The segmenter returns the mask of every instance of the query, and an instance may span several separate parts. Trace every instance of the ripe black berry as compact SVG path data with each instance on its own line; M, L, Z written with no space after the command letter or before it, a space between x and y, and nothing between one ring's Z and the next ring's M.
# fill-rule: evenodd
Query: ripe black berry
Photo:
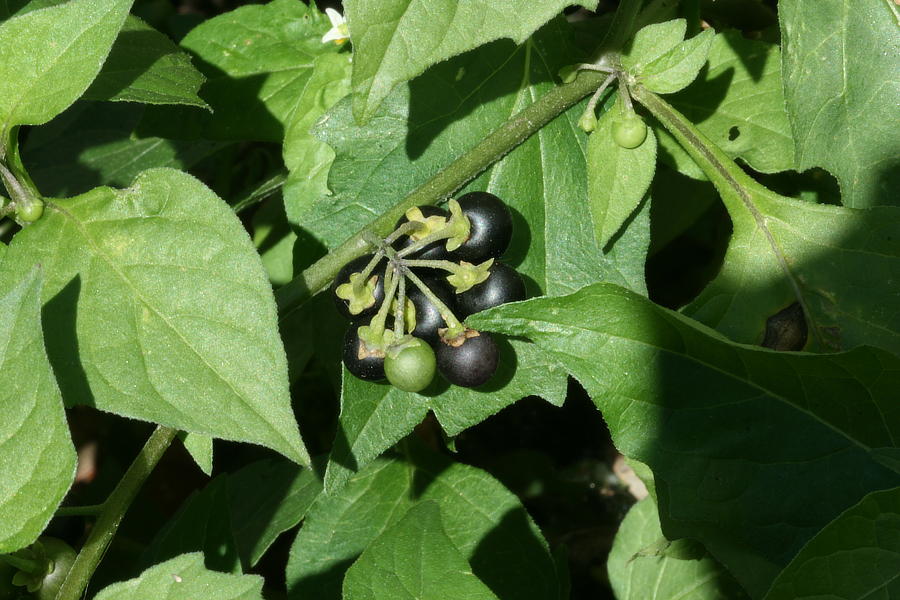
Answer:
M435 346L436 364L439 373L452 384L463 387L477 387L487 382L494 374L499 364L499 348L490 333L467 329L464 333L454 340L443 340Z
M355 320L374 315L382 305L385 295L384 283L387 261L383 260L379 262L357 294L355 288L351 287L356 278L354 274L360 274L371 261L374 255L368 254L352 260L342 267L331 286L334 303L340 314L346 319Z
M455 250L450 253L451 260L458 261L463 260L474 264L482 262L490 258L499 258L507 249L511 241L513 229L512 215L505 203L496 196L487 192L473 192L464 195L457 200L464 214L469 220L471 229L467 240Z
M368 381L379 381L386 378L384 363L385 363L385 351L368 349L359 337L359 328L367 323L363 322L351 323L344 337L342 349L342 361L350 373L360 379Z
M495 262L489 269L490 276L484 281L463 292L456 295L457 316L463 319L472 314L509 302L523 300L527 297L524 281L514 268L502 262Z

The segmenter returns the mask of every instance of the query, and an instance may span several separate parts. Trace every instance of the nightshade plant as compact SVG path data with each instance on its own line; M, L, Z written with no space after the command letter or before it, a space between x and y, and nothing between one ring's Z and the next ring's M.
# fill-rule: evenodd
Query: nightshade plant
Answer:
M0 170L6 193L0 201L0 491L0 597L18 597L45 567L34 544L54 515L86 515L91 524L56 598L234 598L261 598L264 580L251 573L281 533L293 531L284 577L288 598L566 598L570 589L564 545L552 551L520 500L490 474L432 449L411 432L424 420L451 439L530 394L562 406L570 377L580 383L602 413L616 445L651 492L623 520L606 567L616 598L900 598L900 123L900 7L891 0L784 0L774 3L622 0L615 12L586 20L566 19L567 1L446 0L346 0L346 23L294 0L242 7L199 23L160 17L151 26L134 16L161 4L121 0L31 1L0 6ZM482 190L509 201L517 230L505 258L525 277L528 299L474 314L465 323L499 339L500 367L488 384L472 389L436 384L416 393L357 379L338 366L343 328L326 290L343 265L372 250L369 239L389 234L407 210ZM106 551L118 528L146 519L146 504L125 513L176 435L205 474L213 473L213 439L243 442L278 454L217 476L186 500L135 561L87 587L95 571L118 557ZM60 506L75 478L76 455L67 421L87 408L156 426L137 458L95 506ZM724 205L732 231L707 285L665 308L647 282L652 263L675 255L672 240L700 225ZM340 393L340 415L331 429L314 418L320 390L330 381ZM633 135L637 118L647 124L646 137ZM284 167L266 162L276 147Z

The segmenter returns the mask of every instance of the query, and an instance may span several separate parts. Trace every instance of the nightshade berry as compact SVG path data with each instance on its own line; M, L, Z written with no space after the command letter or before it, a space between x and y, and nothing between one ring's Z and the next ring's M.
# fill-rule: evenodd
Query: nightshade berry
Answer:
M463 319L473 314L510 302L524 300L526 296L525 284L522 278L514 268L504 263L497 261L490 267L488 279L475 285L466 291L456 294L456 305L458 309L458 316Z
M415 337L419 338L434 346L439 342L439 329L448 327L439 310L424 293L418 287L410 286L407 296L414 306L415 312L415 327L411 333ZM443 279L426 279L422 281L436 297L452 312L456 313L455 295Z
M380 349L369 349L359 336L359 329L367 324L365 322L351 323L350 327L345 334L342 349L342 360L349 372L357 378L367 381L379 381L386 378L385 369L385 352Z
M431 346L421 340L415 340L414 344L405 347L394 356L389 352L384 361L384 371L389 382L395 387L403 391L412 392L420 391L429 385L434 377L436 362L435 353Z
M630 113L614 120L611 127L611 133L615 142L621 147L627 149L633 149L639 147L645 140L647 136L647 126L643 119L638 115L634 113Z
M472 263L480 263L490 258L499 258L509 246L513 231L513 223L511 211L503 201L493 194L486 192L471 192L460 197L457 201L470 224L470 230L468 238L463 244L448 254L453 261L466 261Z
M490 333L477 331L473 329L467 329L464 333L452 340L442 339L435 349L436 365L439 373L450 383L462 387L477 387L489 381L496 371L499 364L499 348Z

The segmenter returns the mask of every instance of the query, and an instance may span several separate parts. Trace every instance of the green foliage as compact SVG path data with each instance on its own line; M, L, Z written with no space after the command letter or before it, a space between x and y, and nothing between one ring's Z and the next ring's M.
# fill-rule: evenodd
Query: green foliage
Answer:
M565 17L569 2L346 0L350 41L322 43L333 22L315 6L287 0L244 6L209 18L187 17L165 2L33 0L0 7L0 303L0 597L17 597L38 537L73 515L94 520L57 598L99 598L263 598L333 598L581 598L578 538L556 530L568 518L591 531L618 531L611 555L593 563L590 578L620 599L896 597L900 532L900 319L900 230L896 53L900 11L889 1L781 0L777 20L765 2L714 3L623 0L617 13L579 21ZM435 377L426 387L361 381L339 364L343 325L323 290L346 262L376 247L409 207L439 203L469 191L490 191L511 207L515 234L503 260L524 276L529 297L470 316L465 323L498 339L501 365L489 383L469 390ZM513 427L471 457L472 439L530 396L560 408L575 403L580 385L603 416L613 443L646 484L650 497L594 528L599 502L624 495L625 474L600 461L568 471L554 463L570 441L596 442L605 433L540 430L555 456L511 445ZM155 464L177 436L187 451L189 478L166 467L141 491ZM104 446L96 477L75 473L74 438L86 468L92 442ZM115 438L147 433L140 422L157 427L143 451ZM646 139L624 139L624 120L648 124ZM202 491L181 490L175 482L202 477ZM614 455L611 445L576 456ZM152 506L167 497L168 516Z

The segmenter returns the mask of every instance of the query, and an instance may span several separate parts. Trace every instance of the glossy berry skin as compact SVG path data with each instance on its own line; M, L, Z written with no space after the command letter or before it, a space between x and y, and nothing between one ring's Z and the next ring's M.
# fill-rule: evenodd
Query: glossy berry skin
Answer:
M457 317L464 319L470 315L510 302L524 300L526 296L525 284L522 278L514 268L502 262L495 262L489 269L490 276L484 281L461 293L456 294Z
M364 326L365 322L351 323L350 327L345 334L342 347L342 360L348 371L357 378L367 381L379 381L386 378L385 369L385 356L383 352L364 352L363 356L360 356L361 341L358 332L359 327Z
M348 320L358 320L375 315L384 301L385 293L384 284L387 261L382 259L368 277L377 276L374 292L371 299L372 304L356 314L351 313L349 301L336 295L339 286L350 282L351 274L356 273L361 273L372 259L373 255L369 254L353 259L342 267L332 284L331 288L334 304L340 314Z
M438 329L448 327L436 306L426 297L424 293L415 286L407 286L408 297L415 307L415 318L416 324L415 329L411 332L413 336L423 340L433 347L437 344L440 338ZM456 313L455 295L444 279L426 279L422 281L440 301L444 303L451 312Z
M428 245L406 256L406 258L421 260L444 260L448 258L446 248L446 239L442 239ZM449 211L435 206L420 206L419 209L425 218L436 217L442 217L447 220L451 217ZM403 235L393 245L396 250L401 250L415 243L415 241L409 236ZM398 220L395 229L410 221L404 216Z
M436 364L438 372L450 383L462 387L477 387L489 381L496 371L499 364L499 348L490 333L477 331L469 329L456 340L443 340L435 347Z
M415 345L406 347L394 358L389 355L385 358L384 367L387 379L394 387L407 392L419 392L430 384L434 377L436 362L434 350L426 343L420 341Z
M457 200L464 215L470 220L470 229L469 238L458 248L450 253L451 261L463 261L478 264L490 258L500 258L509 246L512 237L513 227L512 213L505 203L496 196L487 192L473 192L464 195Z

